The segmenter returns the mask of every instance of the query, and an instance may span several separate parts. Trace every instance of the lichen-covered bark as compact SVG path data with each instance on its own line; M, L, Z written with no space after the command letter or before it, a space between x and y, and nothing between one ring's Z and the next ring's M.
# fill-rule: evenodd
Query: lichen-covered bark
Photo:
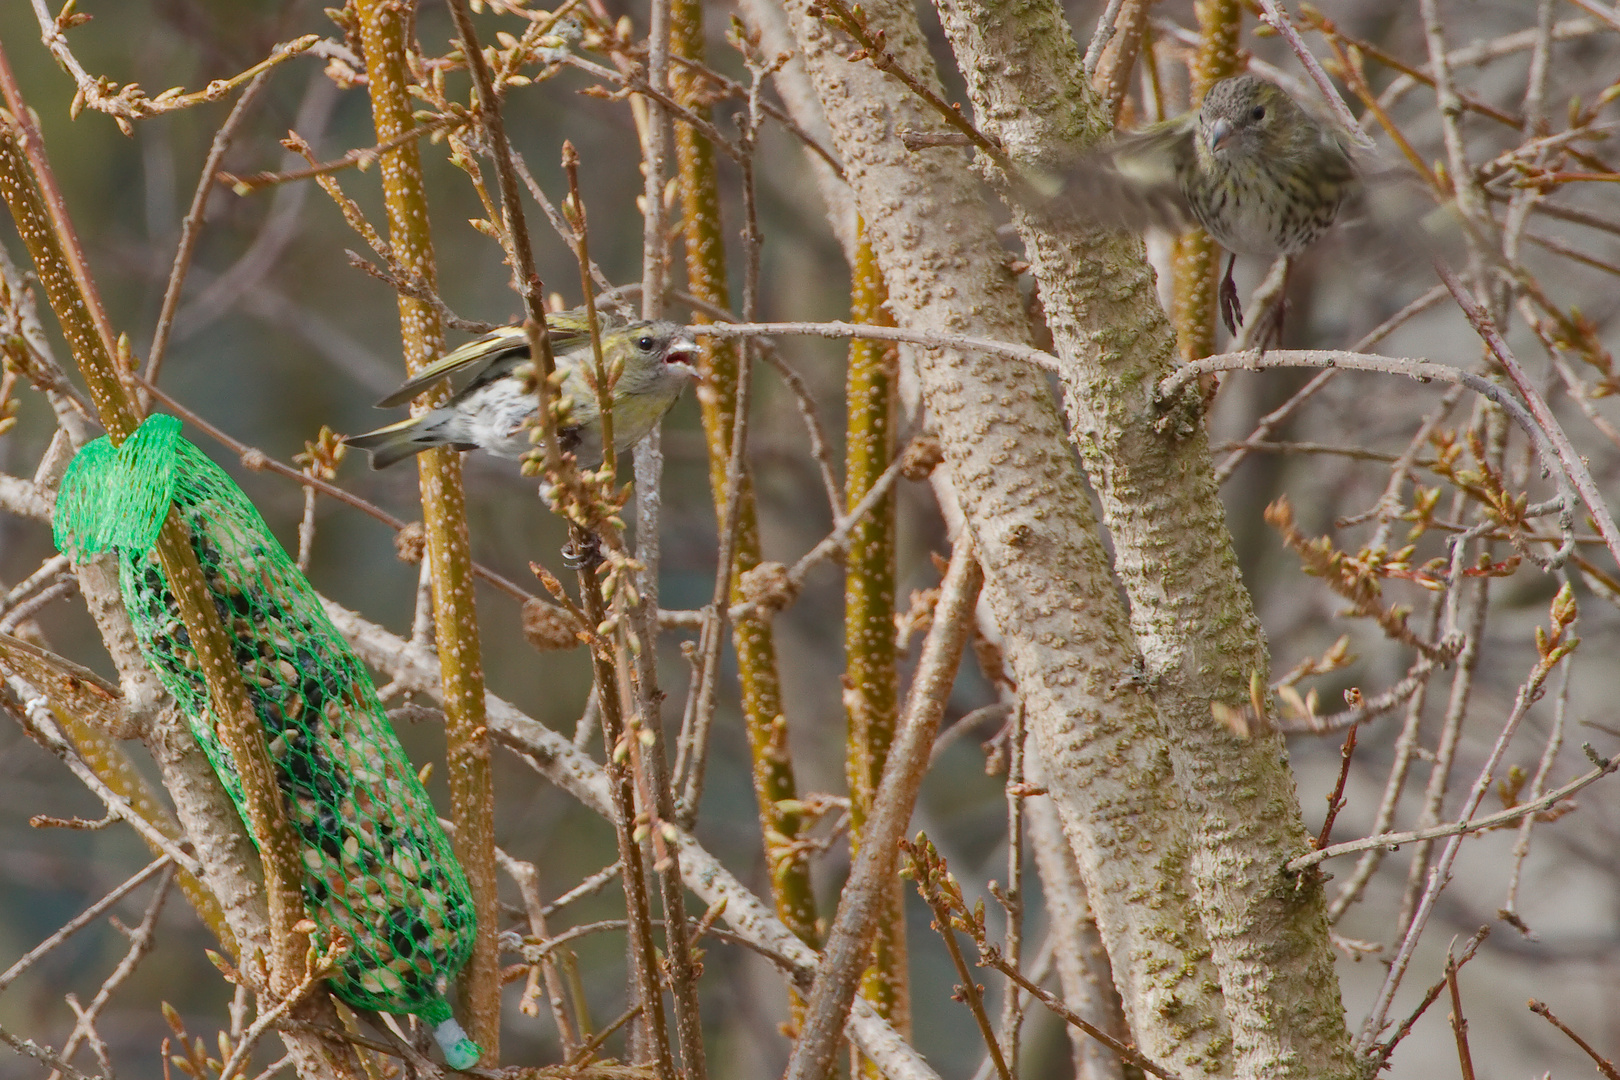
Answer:
M1206 433L1196 416L1163 428L1153 389L1172 364L1174 344L1136 238L1085 230L1015 211L1063 365L1060 375L1071 431L1099 497L1115 549L1115 566L1129 597L1135 638L1167 733L1179 791L1190 807L1192 882L1231 1022L1235 1073L1241 1077L1349 1077L1353 1069L1320 888L1285 875L1283 864L1306 849L1307 840L1280 736L1240 738L1212 720L1212 702L1240 706L1249 700L1251 680L1266 680L1269 658L1249 596L1243 586L1213 477ZM1081 76L1081 59L1069 28L1056 4L982 5L973 0L940 0L942 18L972 95L981 127L1018 162L1070 141L1097 139L1109 126Z
M1123 678L1134 660L1128 620L1107 566L1081 474L1064 439L1062 425L1040 373L1003 360L956 350L937 350L918 365L925 399L969 527L975 531L996 620L1006 631L1005 652L1027 707L1028 723L1046 760L1049 783L1088 885L1136 1039L1144 1052L1186 1075L1219 1074L1227 1047L1218 992L1204 956L1198 921L1180 887L1182 871L1174 839L1183 827L1171 784L1165 741L1150 699ZM901 129L941 130L942 124L897 84L865 65L848 63L849 41L811 14L808 0L789 0L790 23L827 115L900 325L1026 342L1030 333L981 191L962 154L947 149L912 155L900 142ZM908 71L931 77L932 64L910 8L888 1L861 5Z

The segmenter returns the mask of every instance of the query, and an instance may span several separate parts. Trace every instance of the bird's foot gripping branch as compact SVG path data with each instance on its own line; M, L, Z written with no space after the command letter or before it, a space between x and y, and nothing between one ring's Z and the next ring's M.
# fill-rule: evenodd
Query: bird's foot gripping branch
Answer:
M384 714L370 675L326 616L315 593L231 478L179 434L179 420L154 415L119 448L104 437L83 447L62 481L55 519L56 544L78 561L110 550L117 552L121 590L145 658L174 696L224 786L248 821L241 781L218 729L202 671L153 548L172 506L186 530L268 743L278 791L302 843L303 901L323 946L340 946L342 955L329 979L336 995L357 1008L414 1014L432 1026L451 1067L469 1068L480 1052L453 1019L444 995L471 951L476 923L467 884L430 802Z

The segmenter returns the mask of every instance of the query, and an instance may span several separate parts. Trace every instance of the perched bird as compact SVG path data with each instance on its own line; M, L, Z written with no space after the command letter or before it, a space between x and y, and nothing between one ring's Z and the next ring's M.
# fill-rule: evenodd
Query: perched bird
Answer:
M1230 332L1243 320L1232 270L1237 255L1293 257L1310 245L1361 194L1362 178L1347 133L1330 122L1312 116L1277 85L1251 74L1218 81L1207 93L1198 110L1119 138L1064 167L1054 208L1098 222L1140 229L1155 226L1177 231L1199 224L1230 254L1219 294L1221 315ZM1281 306L1270 330L1280 332Z
M381 469L434 446L484 450L496 456L518 459L534 448L529 436L539 409L534 365L523 325L504 327L449 352L377 404L383 408L400 405L451 376L471 374L471 380L444 404L421 415L345 439L348 444L369 451L373 469ZM671 408L688 380L696 377L697 343L687 328L666 321L630 322L604 317L600 320L603 355L608 370L620 369L612 390L612 424L615 449L623 452L651 431ZM602 428L597 396L585 377L594 363L589 327L583 308L547 315L547 328L568 409L557 433L563 450L576 452L582 462L593 464L602 460Z

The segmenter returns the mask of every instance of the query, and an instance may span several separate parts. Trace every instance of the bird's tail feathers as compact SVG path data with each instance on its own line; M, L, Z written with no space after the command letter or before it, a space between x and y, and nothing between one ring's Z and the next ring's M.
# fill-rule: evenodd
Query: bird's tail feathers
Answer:
M380 470L412 456L435 445L440 445L442 441L427 435L421 430L421 417L412 417L362 434L344 437L346 444L369 452L371 469Z

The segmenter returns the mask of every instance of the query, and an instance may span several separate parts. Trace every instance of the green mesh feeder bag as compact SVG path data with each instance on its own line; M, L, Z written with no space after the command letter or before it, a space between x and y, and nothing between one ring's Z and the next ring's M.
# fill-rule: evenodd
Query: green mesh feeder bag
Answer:
M204 677L154 547L171 504L186 528L265 735L287 814L303 841L303 901L323 943L340 933L351 945L329 980L336 995L356 1007L416 1015L431 1024L451 1066L463 1070L476 1062L479 1050L452 1018L445 992L471 952L476 927L469 888L425 791L391 728L369 674L325 614L317 595L230 476L179 435L179 420L153 415L119 448L103 437L85 446L69 466L58 493L54 530L57 547L78 561L115 549L123 597L145 658L173 695L224 786L242 811L242 790L230 753L219 737Z

